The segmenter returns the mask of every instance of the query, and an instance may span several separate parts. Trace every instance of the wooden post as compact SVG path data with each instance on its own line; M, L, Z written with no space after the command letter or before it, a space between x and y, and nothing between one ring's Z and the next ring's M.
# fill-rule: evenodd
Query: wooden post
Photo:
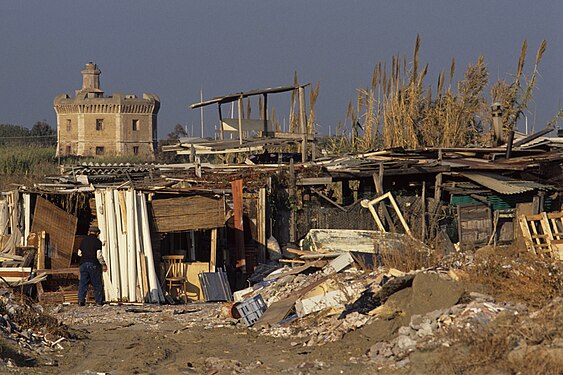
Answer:
M373 177L374 183L376 190L376 196L378 197L384 195L383 185L384 167L383 163L379 163L379 172L374 172ZM382 202L380 205L385 220L389 226L389 229L394 233L396 232L396 228L389 212L386 205Z
M221 103L218 103L218 108L220 124L220 139L223 140L224 138L223 118L222 114Z
M426 231L426 201L425 203L426 197L426 181L422 181L422 200L421 205L422 209L421 226L421 241L425 241Z
M264 100L263 114L264 126L264 131L262 136L265 137L269 136L268 135L268 100L267 102L268 97L267 94L263 94Z
M241 146L243 142L242 126L243 106L243 98L241 95L238 100L238 116L239 136L239 142Z
M296 242L296 213L293 205L296 204L296 181L294 163L293 159L290 160L289 193L289 200L291 204L290 211L289 235L291 244Z
M215 272L216 268L216 264L217 244L217 228L213 228L212 230L211 228L211 241L210 262L210 272Z
M266 189L262 187L259 191L257 210L257 226L258 248L258 263L264 264L266 261L267 233L266 226L266 212L267 208Z
M303 163L307 161L308 149L307 151L308 134L307 125L305 119L305 108L304 87L300 85L298 90L300 114L299 118L302 136L302 161Z
M236 247L236 262L235 264L236 268L240 268L243 273L246 271L245 256L244 228L243 225L243 179L239 179L231 182L233 199L235 239Z
M435 189L434 200L435 200L437 205L439 205L439 201L441 200L441 196L442 178L442 173L438 173L436 177L435 184Z
M42 231L38 233L37 238L37 269L45 269L46 244L46 231Z

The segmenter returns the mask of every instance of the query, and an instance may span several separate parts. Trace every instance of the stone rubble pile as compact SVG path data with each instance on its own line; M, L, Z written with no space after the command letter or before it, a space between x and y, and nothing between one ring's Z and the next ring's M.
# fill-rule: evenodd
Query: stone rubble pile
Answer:
M400 327L398 331L398 336L390 341L378 342L372 346L368 352L369 360L379 365L392 364L398 368L403 367L409 363L409 355L416 350L430 350L442 346L448 347L452 344L448 334L453 330L475 330L485 327L502 312L518 315L525 312L525 308L521 305L501 304L494 303L491 297L472 293L475 299L468 303L455 305L447 309L436 310L423 315L412 315L409 325Z

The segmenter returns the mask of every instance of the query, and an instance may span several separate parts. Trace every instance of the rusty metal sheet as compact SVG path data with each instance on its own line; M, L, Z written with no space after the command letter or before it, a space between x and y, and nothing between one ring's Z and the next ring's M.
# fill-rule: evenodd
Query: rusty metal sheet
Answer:
M43 198L38 197L36 202L32 225L31 232L36 232L44 231L48 233L49 237L49 253L51 261L51 268L56 269L70 267L78 218L70 214Z

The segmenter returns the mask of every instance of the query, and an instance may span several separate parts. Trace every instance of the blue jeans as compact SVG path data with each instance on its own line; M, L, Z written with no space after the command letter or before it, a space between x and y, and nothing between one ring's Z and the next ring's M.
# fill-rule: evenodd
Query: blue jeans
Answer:
M90 281L94 289L95 300L97 304L101 305L103 302L103 290L101 277L102 275L102 270L100 265L90 262L86 262L80 265L80 277L78 295L78 300L80 304L84 304L86 299L87 289L88 284Z

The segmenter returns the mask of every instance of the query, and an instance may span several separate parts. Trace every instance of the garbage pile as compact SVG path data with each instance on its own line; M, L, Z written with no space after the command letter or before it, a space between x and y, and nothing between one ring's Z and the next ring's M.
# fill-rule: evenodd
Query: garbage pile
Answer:
M533 350L541 352L551 366L562 351L561 330L556 324L544 332L536 328L554 320L561 322L559 297L540 310L530 314L526 299L497 301L493 296L468 290L471 284L464 284L463 280L469 280L467 271L447 267L443 263L434 267L407 272L388 267L366 268L344 252L330 261L326 259L310 260L299 266L278 268L272 267L267 275L251 287L235 293L235 301L246 303L259 296L267 306L251 328L263 335L287 338L293 346L319 346L347 339L346 335L361 328L363 337L370 337L372 341L364 356L352 360L380 368L396 369L408 366L413 352L426 353L430 352L443 353L448 350L471 352L461 347L480 350L490 345L491 337L497 337L505 347L495 349L506 368L524 368ZM486 263L496 272L519 276L522 272L504 266L504 262ZM557 285L558 276L550 267L535 268L538 276L554 279L549 284ZM503 332L509 321L521 324L523 334ZM460 368L473 362L467 360L454 365ZM519 366L514 365L514 358L518 358ZM543 314L553 317L536 318ZM457 352L455 359L464 357ZM474 260L476 266L485 266ZM475 345L479 338L483 343ZM501 255L509 260L510 255Z
M41 359L41 356L47 356L43 362L46 365L54 365L53 360L48 358L48 355L56 352L62 350L64 341L72 335L66 331L65 327L59 324L57 320L44 314L43 306L36 304L23 303L9 289L4 289L0 291L0 329L3 339L3 344L11 348L19 356L23 358L32 355L29 360L35 361L34 357ZM16 366L14 359L6 357L3 355L1 359L1 364L10 367Z
M452 279L446 270L421 270L405 273L395 269L381 268L372 272L352 267L352 262L336 271L334 266L336 259L332 262L316 261L294 268L286 267L275 270L251 288L235 293L235 300L246 301L260 295L268 307L252 328L259 330L261 334L294 339L301 342L305 346L321 345L339 340L347 333L367 325L378 319L395 320L407 323L412 315L425 313L451 307L459 301L464 291Z

